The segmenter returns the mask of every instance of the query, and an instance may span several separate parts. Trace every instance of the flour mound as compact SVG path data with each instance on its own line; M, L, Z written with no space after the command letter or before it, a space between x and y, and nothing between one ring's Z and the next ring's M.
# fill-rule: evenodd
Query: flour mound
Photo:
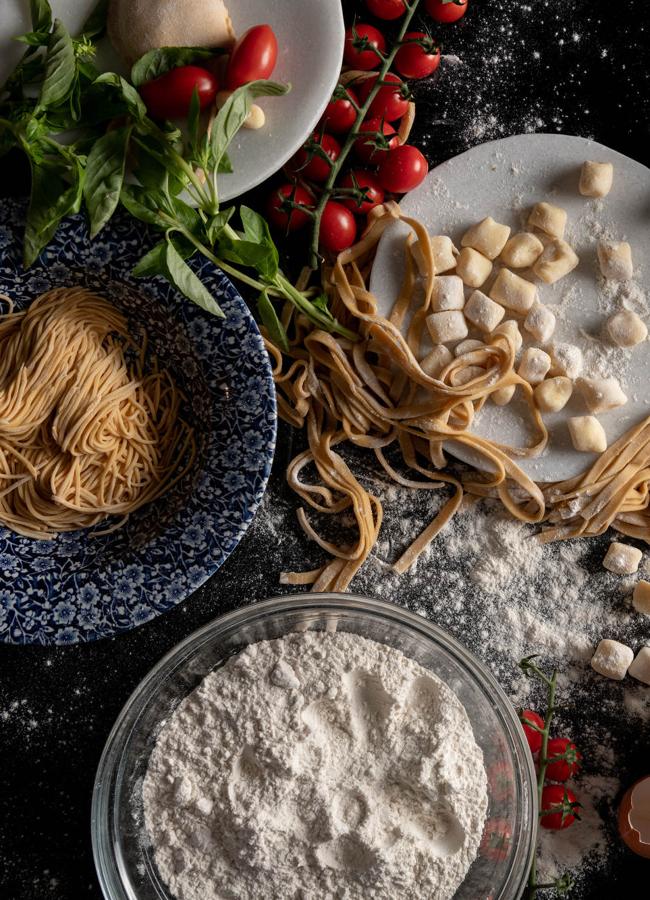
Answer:
M211 674L181 704L164 725L151 756L143 786L145 822L160 874L178 900L253 900L306 897L387 900L399 894L416 900L452 898L476 856L487 809L487 786L482 754L476 743L467 714L455 695L433 674L397 650L352 634L307 632L255 644Z

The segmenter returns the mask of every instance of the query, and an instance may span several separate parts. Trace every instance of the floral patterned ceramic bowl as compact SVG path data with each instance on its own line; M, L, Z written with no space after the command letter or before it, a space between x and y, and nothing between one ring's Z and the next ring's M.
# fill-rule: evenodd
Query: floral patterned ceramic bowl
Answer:
M181 602L219 568L241 539L262 497L272 462L276 430L275 394L269 362L259 331L245 303L227 278L208 262L196 270L223 308L226 319L216 319L182 298L163 278L135 279L129 272L152 244L141 225L126 216L118 216L91 242L83 216L67 219L37 263L25 272L20 257L25 204L11 201L4 204L0 224L0 293L10 296L20 309L41 293L56 286L82 284L111 299L128 317L131 328L146 327L152 350L188 396L186 414L194 426L200 451L194 469L171 493L134 514L121 530L102 536L93 535L92 529L61 535L53 541L38 541L19 536L0 526L0 640L9 643L65 644L93 640L136 627Z

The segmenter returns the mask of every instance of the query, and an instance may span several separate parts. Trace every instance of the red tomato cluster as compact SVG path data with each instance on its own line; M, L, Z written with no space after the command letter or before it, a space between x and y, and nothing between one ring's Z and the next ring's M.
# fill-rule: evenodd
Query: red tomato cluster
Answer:
M429 14L434 20L440 23L453 23L463 17L467 11L469 0L426 0L426 7ZM380 19L389 21L399 19L406 11L404 0L366 0L366 6L373 15Z
M542 827L552 830L560 830L569 827L579 816L580 805L573 791L564 783L579 773L582 763L582 755L574 743L567 738L549 738L547 744L545 782L542 792L540 815L540 823ZM543 718L537 713L531 710L525 710L519 715L532 755L537 756L542 748L543 738L542 732L545 725Z

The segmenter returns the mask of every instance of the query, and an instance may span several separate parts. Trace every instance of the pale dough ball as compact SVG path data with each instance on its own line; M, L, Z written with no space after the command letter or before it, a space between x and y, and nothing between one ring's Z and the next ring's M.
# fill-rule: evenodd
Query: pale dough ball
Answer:
M602 564L604 568L613 573L619 575L630 575L637 572L643 555L641 550L632 546L615 541L610 544Z
M527 313L534 304L537 298L537 289L535 285L523 278L503 268L499 272L489 293L489 297L503 306L520 314Z
M646 685L650 685L650 647L644 646L638 653L629 667L628 674L632 677Z
M546 306L540 303L536 303L528 313L524 323L524 327L535 339L541 343L547 343L553 335L556 325L556 318L553 312Z
M605 639L600 641L591 661L591 666L597 673L614 680L623 680L634 658L634 653L629 647L617 641L609 639Z
M612 163L604 163L593 161L585 161L582 166L579 185L579 191L581 195L589 197L600 198L606 196L610 191L612 186L614 169Z
M609 280L622 281L631 279L633 275L633 264L630 244L626 242L618 242L600 241L596 250L602 275Z
M252 104L249 112L243 124L243 127L250 130L258 130L265 125L266 119L263 109L258 104Z
M488 278L492 270L492 262L480 253L472 248L468 247L464 247L461 251L456 261L456 272L468 286L475 288L480 287Z
M479 290L475 290L468 299L464 310L466 318L481 331L488 333L492 331L501 321L505 315L505 311L504 307L494 301L484 294Z
M551 346L550 354L552 362L550 375L563 375L573 380L579 377L582 373L584 362L582 352L577 346L567 343L556 343Z
M435 378L453 359L452 353L447 347L442 344L436 344L430 352L420 361L420 365L423 371L428 375Z
M648 331L647 327L640 317L634 312L629 310L622 310L615 314L607 321L606 328L609 337L614 344L621 347L631 347L640 343L646 339L648 335Z
M556 376L543 381L534 388L534 398L537 408L542 412L549 413L556 412L564 408L571 396L573 389L573 384L571 380L564 376Z
M577 382L577 387L589 412L593 414L597 414L625 405L628 399L616 378L611 377L607 378L580 378Z
M490 398L495 405L500 406L505 406L511 401L516 389L516 385L510 385L493 391L490 395Z
M552 204L545 202L539 202L533 208L528 219L528 225L539 229L550 236L556 238L562 238L565 231L567 219L567 214L565 210Z
M476 379L485 375L485 369L477 366L468 366L463 369L460 369L453 372L450 378L450 384L453 386L463 386Z
M501 259L505 265L511 268L524 268L532 266L541 254L544 248L543 244L536 235L528 232L521 232L511 237L505 245L501 253Z
M537 384L543 381L551 366L551 358L547 353L539 348L531 347L523 351L517 372L520 377L532 384Z
M492 217L489 216L467 230L461 240L462 247L470 247L481 253L490 260L494 260L502 251L507 241L511 231L510 227L496 222Z
M481 350L485 348L485 344L481 341L473 339L468 339L460 342L454 349L454 355L458 357L477 350Z
M448 236L440 235L430 236L430 241L434 264L434 273L436 274L448 271L456 266L456 256L458 252L453 244L452 240Z
M434 311L459 310L463 309L465 303L464 288L462 279L456 275L443 275L434 277L432 291L432 307Z
M600 422L594 416L583 416L581 417L573 417L568 420L568 425L569 431L574 448L577 452L602 453L607 449L607 440L605 432Z
M640 613L650 616L650 582L642 580L635 585L632 603L635 610Z
M464 316L462 312L458 310L449 310L447 311L435 312L431 314L426 318L426 322L431 338L434 343L447 343L462 340L468 337L468 327Z
M502 334L508 337L514 348L515 354L518 353L522 346L523 340L518 324L515 320L510 319L503 322L495 328L493 334Z
M579 258L570 245L561 239L557 239L548 243L533 267L534 272L544 283L553 284L577 267Z

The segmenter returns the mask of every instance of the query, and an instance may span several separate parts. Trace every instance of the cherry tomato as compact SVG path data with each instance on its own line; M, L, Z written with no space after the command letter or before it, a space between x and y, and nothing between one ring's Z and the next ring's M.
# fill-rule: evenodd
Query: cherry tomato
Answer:
M480 845L479 852L480 855L492 861L503 861L508 858L512 845L512 829L509 823L506 819L498 818L491 818L486 821Z
M344 60L347 65L356 70L371 70L378 67L381 60L371 47L383 54L386 50L386 40L379 30L370 24L357 24L347 29L346 34L344 52ZM368 49L359 49L353 45L361 40L365 41Z
M203 109L213 103L218 89L218 84L213 75L204 68L189 65L172 69L159 77L140 86L139 91L146 105L148 113L154 119L173 119L187 116L194 90L198 93L200 108Z
M382 186L388 191L401 194L412 190L423 181L428 172L428 164L424 156L416 147L404 144L390 150L380 161L378 171L378 179Z
M544 719L537 713L531 710L523 710L520 714L520 720L532 754L537 753L541 747L542 743L542 734L534 727L530 727L530 725L543 729L545 724Z
M395 65L400 74L406 78L415 79L425 78L433 73L439 66L441 57L440 48L430 36L423 32L408 32L403 39L405 43L399 49L395 59Z
M407 89L403 81L396 75L392 73L387 73L384 79L385 83L379 89L369 108L368 116L385 118L389 122L402 118L408 109L408 96L404 96ZM375 75L362 82L358 88L359 101L364 104L379 77Z
M348 189L355 187L355 180L357 188L366 189L365 200L351 196L346 198L341 202L354 213L366 214L384 201L384 190L373 173L362 169L356 169L346 175L341 181L341 187Z
M371 13L378 18L385 20L393 20L401 17L407 11L403 0L366 0L366 5Z
M278 44L275 34L269 25L256 25L245 32L235 45L229 60L226 80L228 89L233 90L252 81L269 78L275 68L278 52Z
M355 152L361 161L367 164L377 164L385 152L399 145L399 139L395 130L389 123L379 117L374 117L364 121L359 128L359 133L369 132L368 137L360 136L355 142ZM383 133L386 143L386 148L380 148L380 137Z
M353 214L339 202L329 200L324 207L320 227L320 244L322 249L328 252L336 254L348 248L354 243L356 236L356 224Z
M436 21L440 23L451 23L457 21L465 15L468 7L468 0L426 0L426 5L429 15Z
M356 120L357 114L358 100L354 91L350 88L346 88L346 96L339 99L332 99L328 105L323 116L322 123L326 130L333 133L345 133L350 131Z
M311 193L303 186L291 183L287 183L279 187L272 192L268 200L267 209L268 218L275 227L287 233L295 231L305 226L312 218L309 214L299 209L284 206L287 199L306 208L313 208L314 199Z
M328 134L321 135L315 132L310 141L296 153L288 165L288 170L309 181L325 182L330 174L331 166L318 152L314 146L318 145L331 161L335 162L340 154L341 146L335 138Z
M564 782L579 772L581 767L582 755L578 750L575 744L566 738L553 738L548 741L547 750L547 757L549 761L546 771L546 778L551 781Z
M580 805L577 801L576 795L564 785L551 784L543 787L541 802L540 823L542 827L551 830L560 830L569 827L579 816Z

